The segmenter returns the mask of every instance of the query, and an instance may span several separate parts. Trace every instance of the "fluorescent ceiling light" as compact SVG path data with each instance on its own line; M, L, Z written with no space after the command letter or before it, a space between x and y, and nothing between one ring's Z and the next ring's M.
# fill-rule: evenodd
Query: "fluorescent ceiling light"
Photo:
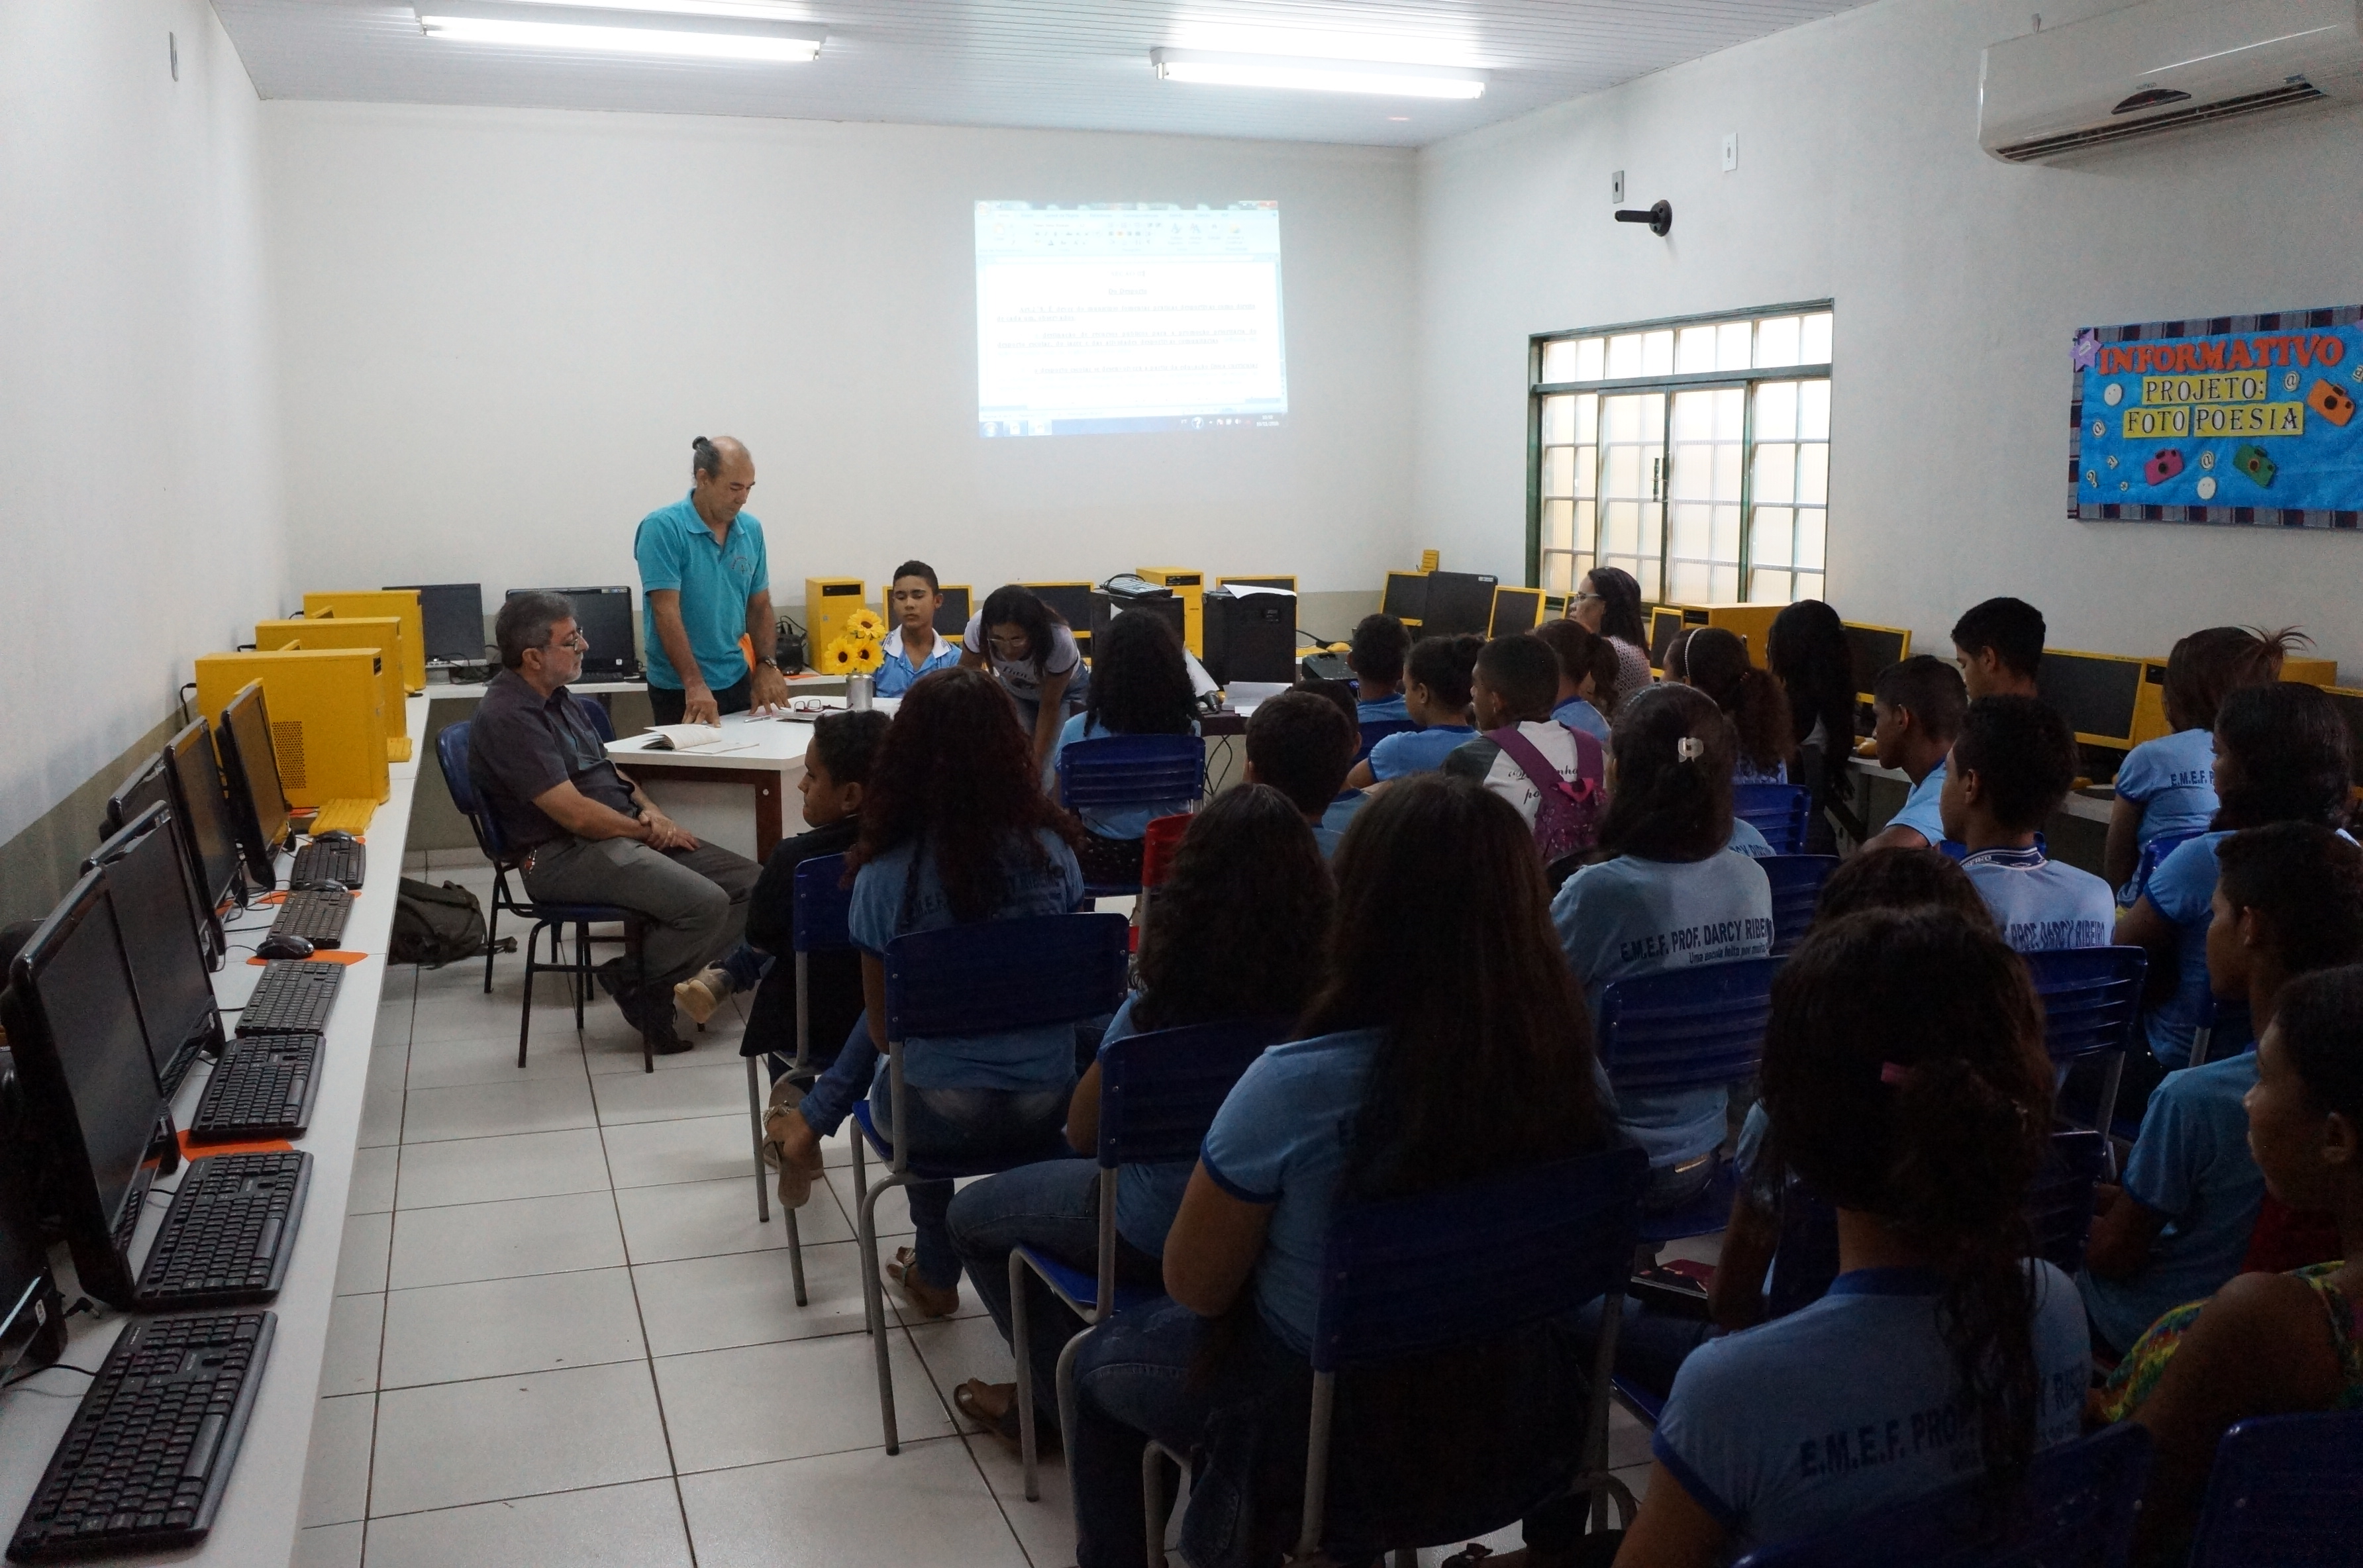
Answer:
M809 12L802 6L771 0L515 0L518 4L572 6L577 8L718 17L745 20L809 22Z
M1160 79L1176 82L1470 101L1483 95L1488 79L1484 72L1460 68L1356 61L1237 54L1161 48L1151 50L1151 67Z
M815 60L825 41L824 30L814 23L677 10L655 16L643 9L603 8L598 0L562 6L531 0L416 0L413 10L427 37L447 40L680 58L795 62Z

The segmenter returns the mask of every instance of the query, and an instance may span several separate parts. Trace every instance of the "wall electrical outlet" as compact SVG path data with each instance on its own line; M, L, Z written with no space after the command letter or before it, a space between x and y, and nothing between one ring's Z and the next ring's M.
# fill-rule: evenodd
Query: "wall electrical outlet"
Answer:
M1721 149L1721 168L1725 172L1736 171L1737 160L1736 133L1725 133L1722 139Z
M1625 202L1625 172L1621 170L1612 172L1612 204L1620 205Z

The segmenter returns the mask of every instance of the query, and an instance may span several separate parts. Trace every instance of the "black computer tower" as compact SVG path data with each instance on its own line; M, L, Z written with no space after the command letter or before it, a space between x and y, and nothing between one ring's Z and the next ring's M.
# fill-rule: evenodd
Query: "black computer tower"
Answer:
M1223 588L1206 590L1204 598L1204 665L1211 678L1222 687L1239 681L1286 685L1295 682L1296 600L1291 593L1252 591L1243 595Z

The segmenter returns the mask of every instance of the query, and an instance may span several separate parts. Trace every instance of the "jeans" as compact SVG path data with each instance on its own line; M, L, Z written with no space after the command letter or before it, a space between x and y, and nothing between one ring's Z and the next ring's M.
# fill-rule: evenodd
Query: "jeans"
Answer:
M1116 1314L1084 1343L1073 1369L1077 1409L1075 1431L1066 1435L1077 1535L1077 1568L1137 1568L1146 1562L1146 1516L1141 1480L1141 1450L1151 1438L1185 1457L1195 1448L1214 1404L1212 1390L1193 1371L1211 1321L1169 1299Z
M638 989L654 991L670 1003L671 986L694 975L707 961L735 944L744 927L748 899L761 868L754 862L708 843L689 850L659 851L633 839L586 840L571 836L537 847L524 870L525 889L535 902L613 905L632 911L645 919Z
M1100 1171L1095 1161L1076 1159L1038 1163L986 1177L958 1192L947 1218L952 1246L1004 1339L1013 1343L1008 1259L1023 1244L1087 1274L1098 1269ZM1026 1276L1029 1334L1037 1411L1055 1427L1058 1420L1054 1368L1064 1344L1084 1326L1080 1319L1030 1270ZM1162 1290L1161 1262L1118 1237L1115 1275L1121 1285Z
M729 977L733 991L740 993L752 993L775 961L774 956L742 941L717 962Z
M911 1157L950 1163L987 1163L1000 1157L1019 1158L1051 1146L1062 1128L1071 1085L1024 1090L954 1088L909 1088L904 1130ZM807 1093L796 1109L819 1137L833 1135L866 1091L871 1102L873 1122L882 1137L891 1137L893 1108L882 1053L871 1039L865 1013L854 1025L836 1060ZM904 1188L916 1235L914 1243L919 1280L938 1289L957 1285L961 1262L953 1248L946 1214L955 1195L951 1179L912 1181Z
M1697 1196L1712 1184L1721 1163L1719 1153L1711 1154L1677 1165L1653 1166L1642 1200L1642 1209L1647 1213L1660 1213L1676 1209Z

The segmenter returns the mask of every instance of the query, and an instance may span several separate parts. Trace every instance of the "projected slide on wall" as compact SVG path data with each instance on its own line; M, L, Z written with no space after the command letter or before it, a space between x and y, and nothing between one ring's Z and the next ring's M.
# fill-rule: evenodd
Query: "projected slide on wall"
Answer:
M1139 204L1051 206L1005 201L979 201L975 213L980 434L989 437L1278 425L1287 409L1279 204L1255 201L1199 207Z

